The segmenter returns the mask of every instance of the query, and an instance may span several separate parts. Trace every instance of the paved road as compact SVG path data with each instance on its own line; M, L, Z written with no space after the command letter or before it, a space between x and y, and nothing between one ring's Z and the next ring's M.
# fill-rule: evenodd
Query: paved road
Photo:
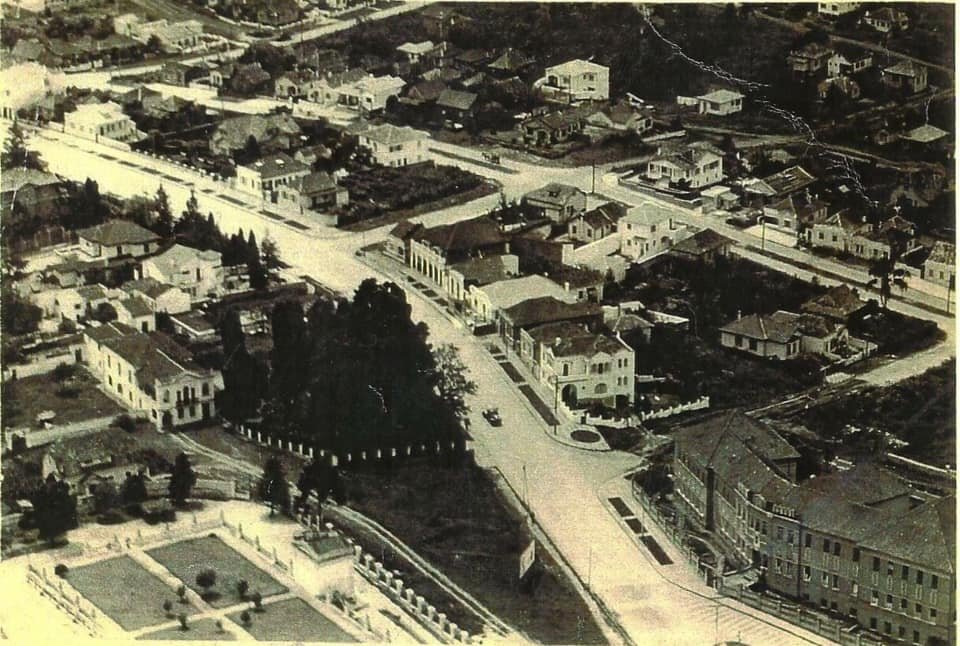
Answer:
M499 406L506 424L494 430L476 413L471 417L478 459L485 466L497 466L518 491L524 491L541 524L576 570L611 607L631 634L665 644L702 643L703 635L713 635L717 609L708 589L684 567L670 566L667 572L658 571L595 494L603 485L637 466L637 458L625 454L584 452L556 443L548 435L551 431L531 409L481 343L435 309L432 304L411 293L412 317L429 325L433 343L457 343L479 389L469 402L475 412L493 404ZM277 242L281 255L301 273L305 273L343 293L350 293L366 276L385 278L361 263L354 253L363 242L360 234L321 240L264 218L255 210L218 201L203 193L196 194L202 211L213 210L223 230L252 229L262 238L267 232ZM32 143L55 172L74 178L96 177L104 190L126 196L154 193L159 183L158 177L55 141L36 139ZM720 624L726 638L735 639L734 631L749 643L806 643L802 633L784 624L777 628L763 615L744 608L720 608ZM174 212L181 211L190 194L190 188L169 180L164 182ZM688 590L677 588L677 581L686 581ZM682 632L678 632L677 617L683 617ZM781 631L789 627L795 634Z

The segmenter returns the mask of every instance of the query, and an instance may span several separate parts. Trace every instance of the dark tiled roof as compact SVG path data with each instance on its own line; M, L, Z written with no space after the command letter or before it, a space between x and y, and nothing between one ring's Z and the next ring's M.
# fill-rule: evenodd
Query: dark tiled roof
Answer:
M795 459L800 457L799 453L773 429L737 410L733 410L713 415L702 421L684 427L677 432L675 439L686 444L688 451L700 454L706 460L705 465L715 464L714 458L722 442L730 438L749 448L759 456L774 461Z
M859 297L855 290L846 285L838 285L828 290L828 292L803 304L801 310L808 313L828 316L837 320L844 320L867 305Z
M131 316L136 317L149 316L154 312L144 300L138 297L132 297L121 301L120 305L129 312Z
M955 569L954 561L956 557L956 500L953 495L936 501L927 502L906 513L886 517L881 525L875 524L873 533L862 541L863 545L869 549L873 550L912 562L953 573Z
M198 372L207 372L195 364L192 354L160 331L150 333L136 333L107 340L105 343L115 352L136 368L138 384L145 387L152 387L155 381L166 381L182 375L185 371Z
M550 296L526 300L506 309L504 313L515 326L525 328L559 321L572 320L601 316L601 309L598 304L581 302L573 303L566 303Z
M251 163L244 166L256 172L264 179L278 177L300 172L309 171L307 166L297 161L285 153L278 153L260 159Z
M694 255L700 255L734 243L732 239L726 237L713 230L708 228L697 232L692 236L674 245L673 250L679 252Z
M506 239L500 231L498 225L485 217L480 217L451 224L427 228L415 234L416 238L439 248L447 252L458 251L467 251L504 242Z
M512 272L507 268L503 256L496 255L482 258L476 258L450 266L450 269L455 270L463 276L465 282L481 286L507 279L513 276Z
M473 107L477 100L477 95L473 93L447 89L441 92L437 99L437 105L463 111L469 110Z
M336 189L337 185L334 179L330 174L323 172L313 172L300 179L299 187L301 192L308 195L316 193L321 193Z
M775 190L778 195L785 195L796 191L806 187L815 182L816 180L813 176L800 166L793 166L762 179L765 183Z
M564 204L566 201L579 194L583 194L583 191L575 187L558 183L551 183L529 192L523 196L525 201L532 200L554 204Z
M136 291L144 294L150 298L155 298L174 288L173 286L159 281L153 278L145 278L140 280L128 281L122 285L122 289L128 292Z
M160 237L148 230L132 222L121 220L112 220L96 226L80 230L78 234L80 238L90 240L98 244L109 246L128 244L136 244L159 241Z
M741 335L745 337L761 340L770 340L777 343L786 343L799 333L801 325L800 315L783 311L779 311L773 314L765 316L756 314L743 317L721 327L720 331Z
M94 327L87 327L84 331L84 335L89 336L93 341L101 342L127 335L136 333L136 330L124 324L115 321L106 324Z
M404 220L395 225L394 227L390 232L389 236L405 240L423 228L421 224L413 222L409 220Z
M608 202L586 212L583 216L584 221L591 226L595 228L599 228L605 225L615 225L617 221L626 215L627 210L625 206L616 202Z

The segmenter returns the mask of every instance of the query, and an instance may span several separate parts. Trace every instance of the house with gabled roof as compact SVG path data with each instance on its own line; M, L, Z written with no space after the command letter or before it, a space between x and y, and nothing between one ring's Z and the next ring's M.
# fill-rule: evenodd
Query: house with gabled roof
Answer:
M609 67L581 59L575 59L561 64L546 67L544 77L535 83L535 87L539 87L546 99L567 103L573 103L590 100L597 101L604 101L609 99Z
M196 249L179 244L175 244L162 253L142 261L140 278L152 278L162 283L172 285L189 294L193 302L200 302L216 296L222 291L223 281L223 271L221 255L218 251Z
M482 216L449 224L425 228L414 228L409 231L408 241L409 247L408 265L452 296L455 301L462 301L465 297L457 281L451 282L449 266L474 258L509 253L509 239L500 230L499 226L488 218Z
M956 254L955 244L939 240L934 243L933 248L923 264L921 278L929 282L951 288L955 288Z
M310 168L283 152L264 157L248 164L237 166L236 171L235 185L238 189L258 198L273 202L278 200L279 192L282 187L293 183L310 174Z
M140 298L151 308L154 313L162 313L173 314L185 312L190 310L192 301L190 295L175 286L161 282L151 277L126 282L120 288L131 296Z
M587 200L586 193L579 188L559 183L551 183L527 193L522 198L521 203L536 217L547 218L556 223L561 224L586 211Z
M814 314L843 324L847 324L866 313L869 307L868 303L862 300L857 289L844 284L829 288L827 292L808 301L801 306L801 311L805 313Z
M519 351L522 333L546 324L566 321L580 323L594 330L602 323L603 315L601 306L597 303L577 301L569 303L549 295L525 300L500 311L497 322L498 331L505 345L516 352Z
M904 60L894 65L884 68L882 75L883 83L889 87L913 94L921 92L927 88L928 80L928 73L925 65L908 60Z
M374 162L383 166L400 167L422 162L428 160L427 141L429 135L425 132L413 129L408 126L398 127L391 124L385 124L368 128L358 135L360 147L367 151Z
M674 185L686 185L692 189L704 188L723 180L723 153L709 144L696 143L685 146L682 150L664 151L647 161L646 174L647 178L659 184Z
M616 232L619 220L625 216L628 210L626 206L617 202L607 202L576 216L567 222L567 235L575 241L585 243L595 242Z
M586 124L596 127L619 132L631 132L639 135L653 128L653 120L651 116L643 112L629 102L623 99L609 106L604 106L586 117Z
M538 298L551 297L559 301L572 303L577 300L576 295L547 277L535 275L510 278L481 286L472 286L464 296L468 307L473 316L484 323L495 320L499 313L523 301Z
M151 231L133 222L125 220L110 220L101 224L78 231L79 249L90 258L99 259L110 259L122 256L141 257L149 255L156 251L161 240L159 236Z

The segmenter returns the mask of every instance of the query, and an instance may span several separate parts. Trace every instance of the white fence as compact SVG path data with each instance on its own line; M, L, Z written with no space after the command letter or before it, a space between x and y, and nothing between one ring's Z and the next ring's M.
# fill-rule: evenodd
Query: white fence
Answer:
M39 569L28 563L27 581L43 595L49 598L75 621L84 627L92 637L100 636L102 628L97 610L90 602L85 603L82 596L60 577L48 572L45 568Z
M44 445L60 439L100 431L110 425L116 416L110 415L52 427L44 430L34 430L22 427L13 429L4 429L3 434L3 445L5 450L10 450L15 437L23 437L27 448Z
M686 412L707 409L710 405L710 400L709 396L703 396L697 400L690 402L678 404L674 406L645 413L641 413L640 417L642 421L653 419L662 419Z

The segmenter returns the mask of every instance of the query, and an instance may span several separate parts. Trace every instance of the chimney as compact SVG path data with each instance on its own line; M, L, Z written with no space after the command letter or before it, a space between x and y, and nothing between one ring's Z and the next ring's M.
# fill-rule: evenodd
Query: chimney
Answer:
M571 291L570 290L570 285L569 281L565 281L564 284L564 290L567 292Z
M741 320L742 318L742 312L739 308L737 311L737 320Z

